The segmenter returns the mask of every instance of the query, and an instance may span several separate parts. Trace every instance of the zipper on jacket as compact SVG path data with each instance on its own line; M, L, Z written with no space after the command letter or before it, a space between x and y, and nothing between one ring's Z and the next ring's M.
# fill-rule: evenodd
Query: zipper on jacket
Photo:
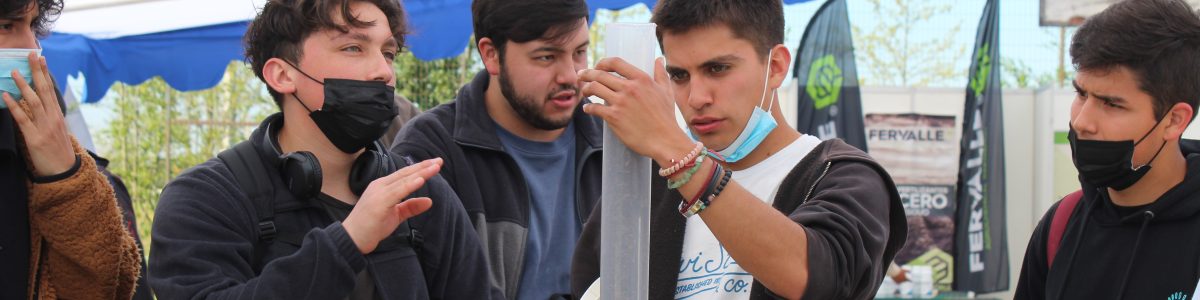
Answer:
M574 171L575 191L575 213L577 217L577 222L581 229L590 215L584 215L583 213L586 208L583 207L584 197L582 190L580 188L582 181L583 169L591 156L598 153L602 153L601 150L595 148L587 147L588 149L585 150L581 159L577 159L576 163L576 167Z
M806 195L801 203L801 205L807 202L810 198L817 185L821 182L828 172L832 164L832 161L827 161L824 169L821 174L813 184L808 191Z

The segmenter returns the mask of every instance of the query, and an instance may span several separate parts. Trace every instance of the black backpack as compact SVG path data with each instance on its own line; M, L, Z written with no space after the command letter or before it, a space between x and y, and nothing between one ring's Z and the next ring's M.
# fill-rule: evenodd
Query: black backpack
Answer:
M266 251L278 236L298 242L302 240L307 231L300 232L280 231L275 222L275 214L307 208L301 205L276 205L280 202L288 203L293 201L275 201L282 197L292 197L291 193L282 187L282 183L268 175L267 170L275 170L279 168L264 161L249 141L244 141L218 154L218 158L229 168L242 190L247 194L253 205L257 217L258 237L251 263L256 274L261 272L265 262ZM423 239L419 231L411 227L407 221L401 223L395 231L403 234L402 243L414 249L422 266L426 266L422 249ZM407 166L413 162L406 157L401 161L397 161L396 166ZM423 186L413 194L428 195L427 187Z

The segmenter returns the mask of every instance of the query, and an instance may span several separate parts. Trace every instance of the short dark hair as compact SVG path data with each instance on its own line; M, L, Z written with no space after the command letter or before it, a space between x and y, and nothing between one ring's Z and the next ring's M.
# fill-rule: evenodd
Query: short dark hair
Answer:
M0 19L14 19L23 17L30 5L36 2L36 8L39 13L32 21L31 27L36 35L40 37L47 35L49 33L50 25L55 21L63 9L63 0L6 0L0 2Z
M657 25L656 34L661 44L663 34L681 34L693 29L721 24L728 26L736 37L742 38L750 42L761 57L765 57L773 46L783 43L784 29L784 18L781 0L660 0L654 8L651 21Z
M517 43L523 43L542 38L553 39L565 38L575 27L569 26L575 24L579 19L589 17L589 12L586 1L582 0L473 0L472 7L473 26L476 42L483 38L489 38L497 49L503 62L505 50L505 44L509 41Z
M365 2L376 5L387 18L394 38L402 48L405 44L405 36L408 32L406 17L403 9L397 0L270 0L264 6L259 14L249 25L244 37L245 55L256 76L265 82L263 75L263 67L270 58L278 58L297 64L302 55L302 44L311 34L320 30L331 29L348 32L348 26L361 28L374 24L358 19L350 10L350 3L355 2ZM281 94L268 86L268 90L278 106L281 102ZM335 15L339 11L345 24L335 23Z
M1119 66L1127 67L1134 75L1140 88L1153 98L1155 118L1161 118L1170 107L1180 102L1186 102L1195 110L1200 102L1200 18L1184 0L1127 0L1113 5L1102 12L1087 19L1074 35L1070 45L1071 60L1077 70L1105 72Z

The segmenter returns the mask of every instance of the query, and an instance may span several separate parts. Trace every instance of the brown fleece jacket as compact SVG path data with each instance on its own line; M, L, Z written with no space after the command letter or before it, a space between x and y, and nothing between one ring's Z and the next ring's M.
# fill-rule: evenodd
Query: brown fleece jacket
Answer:
M131 299L140 268L140 261L135 243L127 230L116 202L114 192L108 181L98 170L95 162L72 136L72 143L79 161L78 169L68 177L48 183L29 182L30 253L29 298L33 299L35 290L38 299Z

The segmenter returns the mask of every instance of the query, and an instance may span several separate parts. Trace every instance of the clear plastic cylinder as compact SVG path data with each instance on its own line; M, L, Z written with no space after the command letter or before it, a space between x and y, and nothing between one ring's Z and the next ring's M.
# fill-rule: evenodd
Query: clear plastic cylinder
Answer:
M651 160L632 151L614 135L611 129L606 126L604 132L602 206L600 295L602 299L648 299L648 271L649 249ZM605 52L608 57L619 57L647 73L652 74L657 46L654 23L615 23L606 26Z

